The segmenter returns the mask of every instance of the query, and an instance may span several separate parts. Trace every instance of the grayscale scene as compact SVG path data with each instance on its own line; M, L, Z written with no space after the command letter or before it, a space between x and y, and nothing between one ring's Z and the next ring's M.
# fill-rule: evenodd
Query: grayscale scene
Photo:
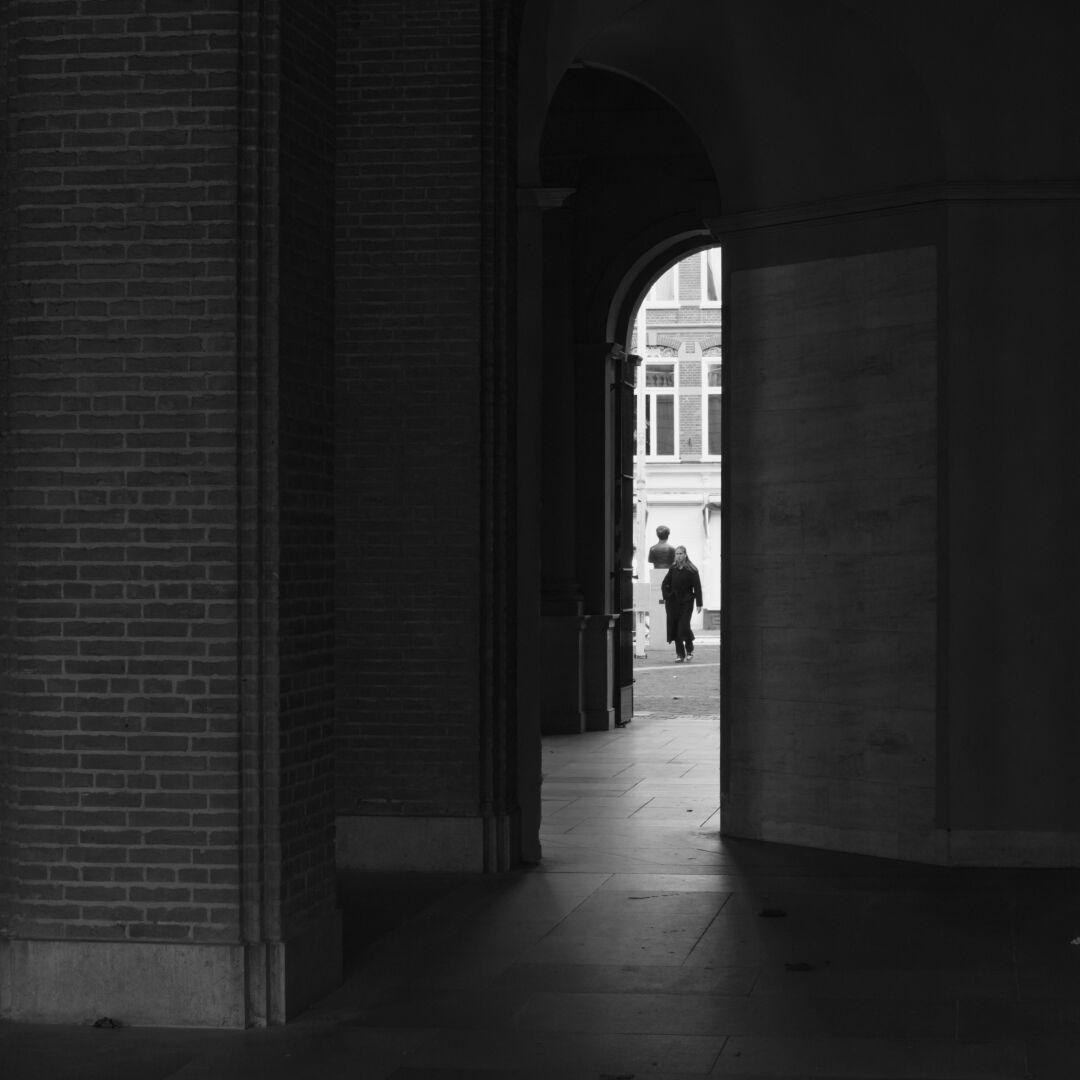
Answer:
M1080 1080L1080 454L1080 62L1080 3L955 0L0 0L0 1080Z

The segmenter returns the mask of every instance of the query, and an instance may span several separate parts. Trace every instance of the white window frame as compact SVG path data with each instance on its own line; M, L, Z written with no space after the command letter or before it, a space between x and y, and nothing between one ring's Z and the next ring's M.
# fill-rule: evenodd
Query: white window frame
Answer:
M677 356L646 356L642 364L641 381L639 396L639 423L644 446L644 435L646 419L646 398L654 399L661 395L671 395L673 399L673 452L669 454L661 454L645 451L646 462L678 462L680 458L680 419L679 362ZM670 387L650 387L646 385L649 364L671 365L674 375L674 385ZM650 413L655 417L655 399L649 406Z
M722 399L722 356L712 355L702 355L702 399L701 404L702 460L713 461L721 461L722 453L709 453L709 407L710 399L714 397ZM721 364L721 386L710 386L708 380L710 364Z
M705 308L718 308L722 307L722 279L719 275L721 267L722 251L718 246L700 251L700 307ZM708 298L706 289L709 254L714 254L717 260L716 268L718 289L721 290L720 299L713 300Z
M680 307L680 285L679 264L675 263L661 274L657 278L650 287L643 301L643 306L651 308L659 308L674 309ZM655 299L655 291L660 280L669 273L673 275L673 300L661 300Z

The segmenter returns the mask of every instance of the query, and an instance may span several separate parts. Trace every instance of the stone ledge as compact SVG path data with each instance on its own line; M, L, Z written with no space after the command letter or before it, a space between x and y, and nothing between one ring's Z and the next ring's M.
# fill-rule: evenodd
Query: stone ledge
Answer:
M771 821L759 823L737 821L730 809L724 809L721 835L739 838L945 867L1016 869L1057 869L1080 868L1080 847L1074 834L1050 831L945 830L941 829L900 833L893 831L835 827Z
M80 1024L107 1016L126 1026L159 1026L237 1028L245 1027L245 950L241 944L212 944L16 940L0 943L0 1017L21 1022Z
M342 976L341 915L336 910L313 922L286 941L253 946L237 943L220 944L23 940L0 941L0 1019L31 1023L83 1024L107 1016L126 1026L156 1026L236 1029L285 1022L340 984ZM248 1000L254 985L264 986L263 1002Z

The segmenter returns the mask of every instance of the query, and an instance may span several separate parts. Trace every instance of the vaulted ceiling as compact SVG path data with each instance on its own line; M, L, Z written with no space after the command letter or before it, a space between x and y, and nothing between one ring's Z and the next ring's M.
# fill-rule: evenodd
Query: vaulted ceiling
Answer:
M548 105L567 67L579 65L618 72L649 87L685 118L708 154L730 212L948 180L1005 180L1075 174L1080 162L1080 137L1065 140L1059 125L1044 131L1031 122L1043 102L1059 108L1062 85L1072 85L1080 101L1080 76L1056 23L1039 17L1040 5L988 6L971 2L815 0L529 0L522 28L519 168L526 179L532 175Z

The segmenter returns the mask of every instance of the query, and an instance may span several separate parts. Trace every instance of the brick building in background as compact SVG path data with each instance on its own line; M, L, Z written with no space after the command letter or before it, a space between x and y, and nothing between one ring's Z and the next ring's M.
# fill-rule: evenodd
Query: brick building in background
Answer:
M333 985L342 967L336 869L498 871L540 858L541 731L607 730L632 710L633 410L630 335L639 299L668 265L724 245L722 788L724 834L943 864L1077 864L1076 505L1077 290L1080 243L1077 10L1066 5L755 0L9 0L0 6L2 453L0 843L0 1014L13 1019L83 1020L85 1004L133 1023L278 1024Z

